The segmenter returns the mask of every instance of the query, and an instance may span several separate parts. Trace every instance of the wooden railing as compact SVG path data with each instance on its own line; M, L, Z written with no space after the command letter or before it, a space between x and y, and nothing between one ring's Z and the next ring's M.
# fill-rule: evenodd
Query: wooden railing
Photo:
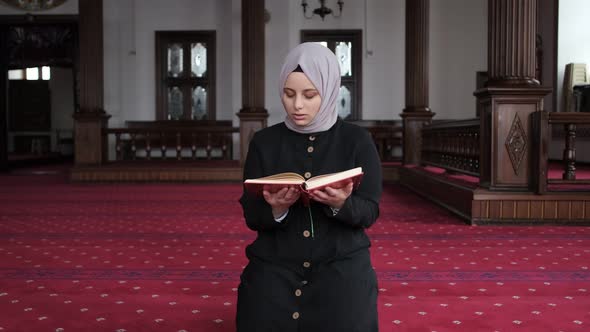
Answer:
M403 129L401 124L399 121L391 120L359 120L357 121L350 121L350 122L365 128L370 132L374 141L382 162L401 161L402 157L402 141Z
M446 121L437 122L422 128L422 138L421 157L423 165L429 165L445 169L451 171L479 177L480 130L480 119L470 119L468 120Z
M104 130L103 135L114 136L115 157L117 161L126 160L161 160L172 159L181 160L214 159L231 160L233 156L233 135L239 133L239 128L232 127L231 121L209 121L205 122L183 121L151 121L147 122L127 122L128 128L109 128Z
M532 114L532 126L534 138L533 143L533 165L539 165L533 168L533 184L537 192L541 194L548 192L548 184L585 185L590 184L590 180L586 179L576 179L576 131L578 126L590 126L590 113L568 112L536 112ZM563 126L565 145L563 151L563 170L562 179L549 179L549 147L552 140L552 126Z

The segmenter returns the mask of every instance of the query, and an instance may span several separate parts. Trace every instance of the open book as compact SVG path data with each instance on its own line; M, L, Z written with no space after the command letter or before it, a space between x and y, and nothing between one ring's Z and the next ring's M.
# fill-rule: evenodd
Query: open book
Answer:
M358 187L364 174L361 167L355 168L340 172L316 176L306 180L300 175L296 173L281 173L265 177L254 179L248 179L244 181L245 188L250 193L257 195L262 195L262 191L266 190L270 192L276 192L285 187L297 187L300 191L306 202L309 198L307 193L314 190L320 190L328 186L335 189L345 187L348 183L353 182L353 190Z

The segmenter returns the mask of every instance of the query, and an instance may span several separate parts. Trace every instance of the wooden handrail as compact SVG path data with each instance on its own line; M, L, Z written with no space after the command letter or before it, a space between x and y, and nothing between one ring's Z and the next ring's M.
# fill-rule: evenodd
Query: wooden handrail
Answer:
M451 171L479 177L480 130L480 119L468 119L466 120L461 120L439 121L422 128L422 164L442 168Z
M154 147L160 151L160 159L165 160L168 156L168 151L173 151L176 160L189 159L194 160L198 158L197 153L198 149L204 151L206 159L213 159L213 150L221 151L221 159L230 160L232 156L233 135L239 133L239 128L228 126L216 126L212 123L208 125L185 125L177 127L170 126L160 127L156 126L152 123L145 123L143 128L137 124L132 128L103 128L103 136L115 135L115 150L116 160L128 159L135 160L139 159L138 152L143 151L145 160L152 160ZM190 157L182 155L184 150L190 151Z
M375 144L381 159L381 161L387 162L394 161L401 161L402 140L403 132L403 128L400 121L392 120L358 120L354 121L349 121L352 123L367 129L370 133Z
M533 165L537 166L532 169L534 190L541 195L548 191L547 184L589 184L590 180L580 180L576 179L576 151L575 147L577 126L586 126L590 125L590 113L568 112L536 112L532 114L532 124L534 141L533 150ZM551 127L554 125L563 125L565 132L565 145L563 153L564 167L564 171L561 180L552 179L548 179L548 174L549 144L551 141L552 132Z

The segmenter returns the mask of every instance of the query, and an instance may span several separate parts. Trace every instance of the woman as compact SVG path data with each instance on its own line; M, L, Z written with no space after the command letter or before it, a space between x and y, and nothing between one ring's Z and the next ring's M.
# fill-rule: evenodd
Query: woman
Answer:
M286 114L285 121L257 132L251 140L244 168L244 179L252 179L283 172L294 172L308 177L362 167L365 174L359 187L353 191L352 183L341 189L329 188L311 193L312 200L309 207L301 204L297 188L284 188L274 193L266 191L259 197L244 192L240 200L247 226L258 233L256 240L246 248L246 252L249 262L242 274L238 292L237 331L303 331L307 332L322 331L377 331L377 280L370 261L369 250L370 242L364 231L376 221L379 214L379 201L381 194L381 164L371 136L366 130L338 119L336 104L340 86L340 69L336 56L327 48L315 43L303 43L294 48L287 56L281 70L279 91Z

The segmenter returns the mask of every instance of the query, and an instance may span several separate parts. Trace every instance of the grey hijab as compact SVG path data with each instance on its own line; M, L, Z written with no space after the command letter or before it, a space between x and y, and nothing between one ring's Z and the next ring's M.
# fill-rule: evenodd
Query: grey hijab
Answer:
M306 134L320 132L328 130L336 123L338 116L336 105L339 94L340 83L341 81L340 67L337 59L333 52L320 44L307 42L300 44L291 50L285 59L281 71L279 85L279 93L282 98L283 93L283 89L288 76L292 72L299 66L318 91L322 99L319 112L311 122L305 127L300 127L293 123L287 115L284 122L288 128L296 132Z

